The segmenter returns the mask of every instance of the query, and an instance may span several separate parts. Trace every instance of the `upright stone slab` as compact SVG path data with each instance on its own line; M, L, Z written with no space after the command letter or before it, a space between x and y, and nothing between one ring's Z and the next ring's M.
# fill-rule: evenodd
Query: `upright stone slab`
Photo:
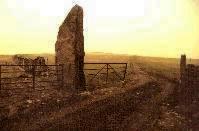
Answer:
M186 72L186 65L187 67L186 60L186 55L181 55L180 64L180 79L181 87L184 88L185 86Z
M84 49L84 45L83 26L83 10L81 6L75 5L71 10L61 26L60 26L55 47L56 56L55 61L56 59L56 64L63 64L64 66L64 86L71 86L77 89L84 90L85 88L85 78L83 70L84 64L84 58L85 54Z

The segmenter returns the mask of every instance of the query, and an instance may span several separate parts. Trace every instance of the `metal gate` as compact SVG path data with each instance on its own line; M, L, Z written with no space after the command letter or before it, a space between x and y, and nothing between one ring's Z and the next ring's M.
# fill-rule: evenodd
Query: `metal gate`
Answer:
M85 63L84 66L84 70L86 77L86 81L87 79L86 85L90 85L88 84L91 83L95 80L95 83L100 84L100 83L105 84L119 82L124 81L126 76L127 70L127 63Z
M0 65L0 90L11 88L9 89L16 88L20 88L29 87L34 89L37 88L51 86L63 87L64 83L63 78L64 78L63 73L63 65ZM120 82L124 81L126 76L127 70L127 63L84 63L84 70L86 78L86 85L88 85L93 82L99 84L117 83Z
M59 87L63 86L63 66L61 65L0 65L0 89L6 89L12 87L19 88L26 87L30 87L34 89L34 88L44 86L42 87L49 86L59 86ZM58 78L59 76L59 80Z

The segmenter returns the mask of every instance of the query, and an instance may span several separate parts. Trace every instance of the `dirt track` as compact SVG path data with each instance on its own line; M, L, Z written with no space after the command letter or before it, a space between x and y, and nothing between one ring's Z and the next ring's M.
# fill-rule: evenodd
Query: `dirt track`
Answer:
M69 115L65 115L63 119L59 119L58 121L54 122L53 121L54 126L48 125L44 128L55 129L93 129L115 129L121 129L121 126L127 123L123 123L124 119L128 118L128 116L138 109L135 108L137 108L141 105L143 101L147 101L148 98L152 97L152 93L153 95L157 93L158 93L158 89L154 83L147 84L148 88L149 89L143 89L147 87L142 87L135 91L131 91L124 94L120 94L113 97L111 97L105 100L100 101L96 103L95 103L89 107L81 109L74 113Z

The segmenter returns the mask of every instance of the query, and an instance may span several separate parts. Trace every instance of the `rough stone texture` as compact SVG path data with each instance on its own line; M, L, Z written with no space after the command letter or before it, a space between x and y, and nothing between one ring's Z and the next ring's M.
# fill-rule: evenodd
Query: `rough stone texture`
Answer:
M183 55L182 54L181 59L180 74L181 78L180 78L181 83L180 87L181 87L182 96L186 97L187 96L186 100L187 99L192 99L192 97L197 96L197 94L199 90L199 66L198 66L191 64L186 64L186 57L187 56Z
M191 64L186 64L186 56L184 55L182 55L181 58L180 72L181 78L181 87L190 88L198 88L199 86L199 66L198 66Z
M180 77L181 83L181 87L182 87L186 86L184 84L184 80L183 82L184 77L186 74L185 75L186 65L187 67L186 62L186 55L181 55L180 66Z
M71 9L71 10L61 26L60 26L55 47L56 56L55 61L56 59L56 64L60 65L60 64L64 65L64 70L63 68L64 74L64 85L66 86L75 87L76 89L80 89L80 90L85 88L85 78L83 70L84 62L84 58L85 54L84 49L84 45L83 26L83 10L80 6L76 5Z

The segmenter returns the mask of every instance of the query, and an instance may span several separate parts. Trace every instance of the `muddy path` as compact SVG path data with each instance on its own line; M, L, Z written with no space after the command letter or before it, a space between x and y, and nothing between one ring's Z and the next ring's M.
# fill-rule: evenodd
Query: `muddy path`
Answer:
M87 108L81 109L74 113L69 115L65 115L64 118L47 125L43 128L55 130L57 129L66 130L72 130L76 129L83 130L98 130L96 129L108 130L161 130L163 127L158 123L160 119L161 115L161 104L168 95L172 92L173 86L172 84L162 83L152 82L137 89L123 94L117 95L105 101L101 101L100 103L92 105L92 106Z
M54 129L53 130L60 128L58 129L74 129L87 130L89 129L94 130L99 129L108 130L106 129L114 130L121 129L121 125L125 118L126 118L136 110L141 105L143 101L147 101L148 99L154 95L156 95L159 91L158 85L155 84L157 83L147 83L149 84L143 86L138 89L124 93L124 94L115 95L115 96L100 102L94 104L89 107L82 109L81 109L74 113L69 115L65 115L63 119L62 119L57 120L59 121L53 122L53 126L48 125L44 128Z

